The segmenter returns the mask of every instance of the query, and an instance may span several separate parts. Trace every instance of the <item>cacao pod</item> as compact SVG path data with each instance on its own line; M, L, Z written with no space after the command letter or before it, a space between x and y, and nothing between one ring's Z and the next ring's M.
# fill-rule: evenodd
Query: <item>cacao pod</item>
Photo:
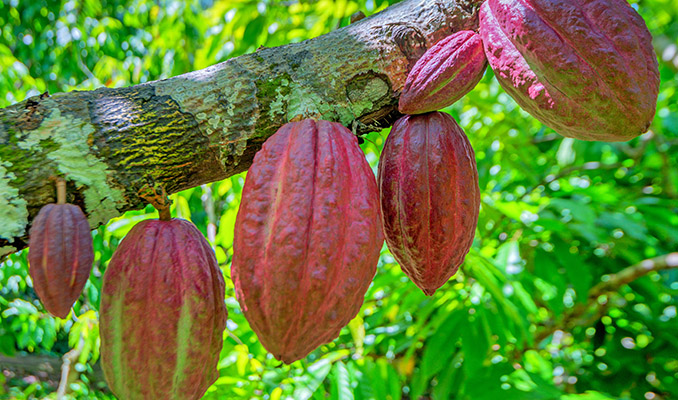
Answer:
M652 39L643 20L625 0L572 1L568 0L486 0L480 9L480 30L487 58L501 85L521 107L543 123L564 136L585 140L626 141L647 131L655 113L659 83L658 63L651 43Z
M427 295L431 295L454 275L471 247L477 223L480 201L477 170L473 150L464 132L450 115L442 112L435 112L426 114L401 117L393 126L383 148L379 164L378 174L382 219L387 246L407 276Z
M380 226L378 196L375 177L357 143L356 137L346 128L335 122L307 120L287 123L267 140L257 154L248 172L235 225L232 273L237 298L249 323L264 347L279 360L289 363L303 358L318 346L336 338L341 330L358 312L363 302L365 293L375 273L383 238Z
M430 48L416 63L409 73L402 93L399 100L399 112L406 114L419 114L439 110L454 103L475 87L482 77L487 65L481 38L475 31L460 31L440 41Z
M188 221L180 219L165 220L144 220L133 227L117 248L105 272L101 296L100 325L102 368L110 388L119 398L127 400L146 399L199 399L218 377L217 366L222 345L227 313L224 302L225 290L224 281L211 247L197 228Z
M94 258L91 234L91 230L85 215L77 205L69 204L47 204L40 211L34 220L29 233L30 239L30 247L28 255L29 267L29 273L32 279L34 288L46 310L58 317L63 318L67 317L73 304L79 297L88 279Z

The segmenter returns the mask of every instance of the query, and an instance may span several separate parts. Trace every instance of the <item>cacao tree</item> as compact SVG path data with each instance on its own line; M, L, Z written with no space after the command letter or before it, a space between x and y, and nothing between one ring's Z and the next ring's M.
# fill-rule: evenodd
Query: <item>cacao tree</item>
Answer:
M456 31L478 31L480 0L370 0L199 2L9 0L0 3L0 198L0 398L114 398L104 379L99 354L99 324L102 278L119 243L138 222L158 217L140 193L142 188L158 183L172 195L171 215L192 221L209 242L224 277L228 315L216 379L203 398L279 398L596 399L623 398L671 399L678 391L678 316L678 190L678 108L675 95L678 84L678 11L661 0L630 1L649 27L658 64L661 81L656 115L647 133L624 143L588 142L560 137L554 124L511 97L511 87L498 71L488 68L476 87L443 111L455 118L475 150L481 204L474 241L459 271L429 298L405 275L385 245L375 275L357 315L334 339L292 365L282 365L261 345L236 300L231 270L235 223L247 170L264 141L285 123L300 116L338 122L360 137L362 149L375 174L390 127L401 116L397 106L409 72L426 51ZM91 275L68 318L53 318L39 300L28 267L28 232L41 207L56 202L53 177L66 177L67 202L82 208L92 230L94 258ZM632 69L644 61L621 56L601 65ZM644 124L632 111L610 115L621 125ZM554 55L544 73L558 71L564 61ZM576 110L581 125L595 109ZM183 344L204 351L198 338ZM497 14L500 0L485 4Z

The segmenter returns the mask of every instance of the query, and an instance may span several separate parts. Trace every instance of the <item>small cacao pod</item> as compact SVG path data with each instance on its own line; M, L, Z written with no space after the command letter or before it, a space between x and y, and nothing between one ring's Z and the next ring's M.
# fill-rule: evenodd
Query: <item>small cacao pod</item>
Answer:
M482 77L487 65L481 38L476 32L464 30L456 33L440 41L430 48L416 63L409 73L402 93L399 100L399 112L406 114L419 114L439 110L454 103L475 87Z
M94 258L91 234L91 230L85 215L77 205L69 204L46 204L40 211L33 221L29 234L30 238L29 243L30 247L28 255L29 267L29 273L32 279L34 288L46 310L58 317L63 318L67 317L73 304L79 297L88 279Z
M210 245L191 222L180 219L145 220L135 225L118 246L105 272L101 296L100 325L102 368L110 388L119 398L127 400L172 400L199 399L218 377L217 366L222 345L227 313L224 302L225 290L224 280Z
M363 302L365 293L375 273L383 238L380 226L378 196L375 177L357 143L356 137L346 128L335 122L307 120L287 123L267 140L257 154L248 172L235 225L232 273L237 298L249 323L264 347L279 360L290 363L303 358L318 346L336 338L341 330L358 312Z
M450 115L442 112L435 112L426 114L401 117L392 127L381 154L378 172L378 181L383 225L387 246L407 276L427 295L431 295L454 275L471 247L477 223L480 201L477 170L473 150L464 132Z
M480 31L489 63L502 87L530 114L562 135L583 140L626 141L646 132L655 114L659 83L658 63L652 45L652 39L643 20L625 0L572 1L568 0L486 0L480 8Z

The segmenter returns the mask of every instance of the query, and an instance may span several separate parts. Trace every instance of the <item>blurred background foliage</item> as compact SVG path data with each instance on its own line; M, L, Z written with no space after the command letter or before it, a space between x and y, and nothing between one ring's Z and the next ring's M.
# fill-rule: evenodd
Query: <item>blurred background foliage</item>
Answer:
M592 288L628 266L678 250L678 11L673 0L633 1L655 37L662 82L656 118L649 133L627 143L598 143L563 139L519 109L497 84L490 70L475 90L448 110L466 131L476 151L482 195L482 207L475 242L459 274L428 299L402 273L385 247L362 311L334 342L320 347L306 359L286 367L269 356L250 329L235 300L230 274L234 222L246 174L174 194L173 215L193 221L213 245L227 282L228 327L219 365L220 377L205 395L205 399L416 399L665 399L678 398L678 269L654 272L602 295L588 298ZM169 77L202 68L265 46L273 47L314 37L348 24L350 15L359 10L370 15L397 1L369 0L260 1L240 0L149 1L145 0L2 0L0 7L0 106L4 107L38 93L126 86ZM92 275L70 318L61 321L44 312L27 274L26 251L11 255L0 268L0 399L56 398L62 355L69 354L75 367L62 391L77 399L112 399L99 370L97 314L102 275L117 244L137 221L157 216L150 206L145 211L130 212L93 232L96 259ZM374 170L388 129L367 135L363 148ZM57 369L50 373L36 372L37 361L46 361Z

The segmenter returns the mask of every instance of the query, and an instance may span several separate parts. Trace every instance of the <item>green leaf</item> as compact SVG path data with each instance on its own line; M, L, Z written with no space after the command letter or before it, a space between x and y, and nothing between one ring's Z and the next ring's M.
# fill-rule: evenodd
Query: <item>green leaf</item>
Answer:
M612 397L603 393L595 391L586 391L585 393L579 394L572 394L564 395L559 398L562 400L619 400L619 397Z
M352 390L348 371L344 363L338 360L333 366L333 370L331 394L331 399L336 400L354 400L354 398Z
M322 358L309 366L304 375L305 379L296 381L300 384L294 391L294 398L305 400L310 398L316 392L331 370L332 368L332 358Z
M467 318L465 310L460 309L450 313L446 320L436 329L435 334L428 339L425 344L422 358L420 364L420 372L415 376L414 383L412 387L412 397L417 398L423 393L431 378L450 364L450 360L458 350L456 343L462 332L468 327L466 326Z
M463 365L467 375L473 375L482 367L488 351L490 347L489 341L481 324L480 318L478 314L484 312L482 308L476 308L476 315L469 316L465 327L462 331L462 347L464 354L464 361Z

